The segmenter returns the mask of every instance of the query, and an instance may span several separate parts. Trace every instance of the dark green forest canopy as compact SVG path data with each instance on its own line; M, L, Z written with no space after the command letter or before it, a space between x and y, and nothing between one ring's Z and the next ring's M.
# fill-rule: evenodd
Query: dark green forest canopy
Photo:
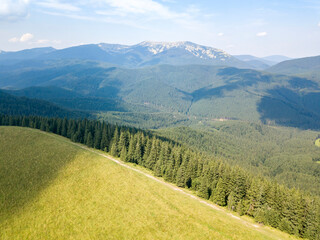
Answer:
M89 117L90 114L76 110L72 110L64 108L47 101L36 99L32 99L24 97L17 97L0 90L0 114L17 115L35 115L51 117L57 116L63 118L63 117L74 118Z
M239 69L231 67L196 65L181 66L161 65L136 69L126 69L96 62L80 60L51 61L36 67L23 67L23 64L12 66L10 70L0 70L0 88L21 90L9 92L18 96L34 97L53 102L63 107L83 110L100 111L139 112L156 112L175 113L206 118L226 118L265 123L271 125L277 125L297 127L303 129L320 129L320 109L319 105L320 93L319 82L303 76L289 76L273 74L249 69ZM57 96L52 96L51 87L56 87ZM29 87L38 89L21 89Z
M320 196L320 166L316 162L320 155L320 148L315 146L315 141L320 132L302 130L291 128L266 126L262 124L235 121L213 122L203 122L203 125L196 125L192 127L181 127L160 129L155 132L159 135L164 136L186 145L193 149L209 154L222 159L232 165L238 165L254 174L261 174L267 177L283 184L291 188L297 188Z
M290 189L259 176L255 176L236 166L231 166L221 161L162 138L157 137L150 133L135 128L121 127L103 122L91 120L79 120L26 116L15 116L0 115L0 125L21 126L35 128L61 135L69 138L73 141L85 144L90 147L110 152L114 156L119 157L124 161L135 163L152 170L156 176L162 177L166 180L174 183L181 187L189 188L194 191L200 196L237 212L241 215L245 214L254 217L257 221L295 235L312 239L319 239L320 233L320 203L318 197L311 196L294 189Z

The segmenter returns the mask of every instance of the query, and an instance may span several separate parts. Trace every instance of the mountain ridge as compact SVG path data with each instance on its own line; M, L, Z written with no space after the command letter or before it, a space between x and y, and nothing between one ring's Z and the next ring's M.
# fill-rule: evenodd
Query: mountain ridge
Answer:
M18 55L25 51L30 54L23 59L19 58L14 60L41 59L41 60L60 59L82 59L112 63L120 66L134 68L146 66L151 66L159 64L168 64L179 65L192 64L213 65L230 66L244 68L250 68L250 65L237 59L231 55L222 50L215 48L201 45L187 41L173 42L157 42L145 41L134 45L110 44L106 43L88 44L59 49L49 50L40 55L35 53L38 49L31 49L9 53L14 56ZM2 60L5 60L6 53L2 55Z

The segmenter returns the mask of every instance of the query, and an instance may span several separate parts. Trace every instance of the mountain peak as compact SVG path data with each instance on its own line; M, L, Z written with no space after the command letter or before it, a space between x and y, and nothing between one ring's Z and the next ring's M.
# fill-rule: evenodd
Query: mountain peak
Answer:
M128 49L130 46L127 45L117 44L99 43L98 46L99 47L103 50L106 51L117 52L121 51L125 49Z
M187 41L169 42L159 42L145 41L135 45L141 47L145 47L147 48L149 52L153 53L155 55L163 52L170 49L177 48L182 49L192 54L196 57L203 59L219 59L222 61L224 61L229 58L233 57L222 50L211 47L204 46Z

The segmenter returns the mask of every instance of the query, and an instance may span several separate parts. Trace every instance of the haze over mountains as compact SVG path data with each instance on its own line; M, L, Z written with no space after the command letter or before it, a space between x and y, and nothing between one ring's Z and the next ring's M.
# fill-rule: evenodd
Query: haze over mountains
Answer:
M317 103L320 98L319 80L316 76L308 77L306 73L317 71L319 57L289 60L267 68L270 64L289 58L281 56L273 56L265 58L258 58L248 55L234 57L224 51L187 42L162 43L158 42L143 42L132 46L113 44L94 44L78 46L59 50L51 48L30 49L17 52L1 52L0 57L0 88L10 90L10 94L49 101L66 108L88 111L152 112L180 113L189 116L235 119L306 128L320 128L320 109ZM280 69L295 67L298 63L300 67L298 72L306 75L292 76L284 76L285 70ZM251 68L265 69L263 73ZM252 67L253 61L257 67Z
M16 52L10 52L0 51L0 62L4 64L8 63L12 63L20 61L33 59L34 60L81 59L106 62L125 67L135 68L138 67L150 66L158 64L166 64L179 65L192 64L213 65L230 66L242 68L247 68L264 69L281 61L290 59L283 56L271 56L263 58L259 58L248 55L243 55L233 56L220 49L199 45L188 41L182 42L148 42L146 41L132 46L117 44L106 44L106 43L82 45L58 50L50 47L42 48L29 49Z
M132 46L116 44L107 44L103 43L99 44L93 44L77 46L59 50L55 50L51 48L47 48L21 51L8 53L4 52L0 54L0 61L9 60L7 59L14 60L37 59L41 60L64 59L80 59L107 62L125 67L139 67L160 64L172 64L176 65L189 64L224 65L239 67L249 67L246 63L240 61L232 56L221 50L210 47L203 46L189 42L174 42L170 43L160 42L143 42Z
M291 59L285 56L278 55L274 55L261 58L256 57L251 55L235 55L233 56L237 58L240 60L245 62L251 66L251 68L257 69L258 70L262 70L266 69L271 66L275 65L278 63L283 62L281 61L291 60Z

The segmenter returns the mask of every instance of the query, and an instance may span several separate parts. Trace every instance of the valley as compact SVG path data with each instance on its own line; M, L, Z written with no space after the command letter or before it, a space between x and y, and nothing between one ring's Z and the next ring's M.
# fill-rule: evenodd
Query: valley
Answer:
M317 76L317 63L310 67L317 58L308 59L308 68L301 64L301 70L288 74L282 69L305 60L273 56L267 59L250 56L232 56L221 50L188 42L167 43L157 42L144 42L131 46L106 44L82 45L64 49L42 48L0 53L0 126L2 145L3 161L13 160L2 169L3 193L7 187L11 189L3 199L1 227L7 239L17 236L44 236L43 225L48 226L50 238L57 239L81 236L85 239L99 238L100 234L112 236L116 239L132 238L197 239L293 239L297 237L317 239L319 231L320 150L318 140L320 128L320 81ZM25 173L17 164L19 157L12 151L14 144L23 145L19 152L30 151L25 157ZM51 207L47 205L61 190L61 199ZM64 231L55 231L61 224L70 226ZM59 217L55 211L55 207L67 213ZM186 219L191 228L181 224ZM41 216L33 222L31 218L36 215ZM234 222L239 230L232 231ZM176 233L171 226L179 226ZM4 181L9 172L11 179ZM70 141L51 133L67 137ZM30 189L24 183L32 183ZM96 221L105 221L103 226ZM19 143L18 134L24 144ZM83 227L89 221L89 226Z

